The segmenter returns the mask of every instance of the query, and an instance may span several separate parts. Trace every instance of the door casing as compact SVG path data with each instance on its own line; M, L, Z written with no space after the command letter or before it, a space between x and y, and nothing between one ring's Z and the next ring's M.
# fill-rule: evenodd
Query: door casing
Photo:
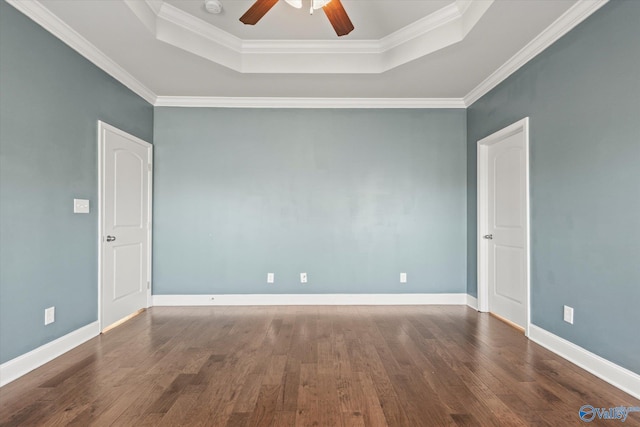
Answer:
M526 313L525 335L529 336L531 320L530 273L530 202L529 177L530 173L529 162L529 118L527 117L482 139L477 142L477 258L478 312L489 312L488 253L488 242L481 237L487 233L488 227L488 209L489 205L488 194L488 172L489 168L488 159L489 146L496 144L513 135L522 132L524 137L525 167L525 207L526 211L525 232L525 261L526 293L527 298Z
M102 297L103 275L103 266L104 254L103 248L105 208L104 201L104 160L103 156L105 142L103 136L103 130L107 129L112 132L134 140L147 148L149 154L148 180L148 224L149 226L147 244L148 245L147 274L149 285L147 288L147 301L146 308L151 307L152 303L152 229L152 219L153 205L152 201L153 175L153 145L104 122L99 120L97 128L98 156L98 267L98 322L100 331L110 325L103 325L103 308Z

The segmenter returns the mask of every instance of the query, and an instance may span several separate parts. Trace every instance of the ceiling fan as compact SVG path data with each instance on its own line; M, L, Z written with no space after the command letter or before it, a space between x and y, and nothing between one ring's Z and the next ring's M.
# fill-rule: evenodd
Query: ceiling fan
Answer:
M322 8L338 36L342 36L350 33L354 27L340 0L311 0L310 14L315 9ZM239 20L248 25L255 25L279 0L256 0L255 2ZM294 7L301 8L303 0L284 0Z

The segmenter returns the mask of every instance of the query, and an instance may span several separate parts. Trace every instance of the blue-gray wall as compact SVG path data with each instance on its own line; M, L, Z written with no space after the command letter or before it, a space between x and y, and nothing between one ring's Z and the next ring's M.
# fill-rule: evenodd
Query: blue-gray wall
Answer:
M294 110L156 108L154 138L155 162L154 207L154 294L303 293L431 293L466 292L466 114L464 110ZM276 284L266 285L266 272L275 272ZM302 285L298 282L301 271L309 274L309 284ZM399 285L399 272L408 272L408 284Z
M476 295L476 141L526 116L530 116L531 244L531 289L532 323L640 374L640 6L640 1L616 1L611 2L474 104L468 110L468 293ZM570 325L562 321L563 303L575 308L575 325Z
M97 217L97 119L103 120L148 141L153 139L153 107L144 101L6 3L0 0L0 342L0 364L97 320ZM88 198L91 203L92 214L82 215L72 213L73 198ZM44 327L44 308L56 306L56 322Z

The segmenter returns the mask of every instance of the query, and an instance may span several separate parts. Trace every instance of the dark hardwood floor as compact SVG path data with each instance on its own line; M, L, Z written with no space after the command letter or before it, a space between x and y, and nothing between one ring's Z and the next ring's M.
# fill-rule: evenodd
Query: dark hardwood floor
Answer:
M408 307L216 307L154 308L0 389L0 425L5 425L226 426L434 426L463 425L544 426L583 425L577 410L586 403L597 407L640 406L637 400L526 339L522 334L492 317L461 306L416 306ZM588 425L640 426L640 413L631 413L623 425L618 420L594 421Z

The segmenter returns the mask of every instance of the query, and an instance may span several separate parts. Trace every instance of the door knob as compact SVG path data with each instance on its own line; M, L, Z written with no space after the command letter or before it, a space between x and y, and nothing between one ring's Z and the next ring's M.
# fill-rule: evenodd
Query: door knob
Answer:
M486 234L488 235L484 235L483 238L486 239L490 240L493 239L493 235L491 234Z
M116 240L116 238L117 237L108 235L107 237L106 235L106 240L107 242L111 242Z

